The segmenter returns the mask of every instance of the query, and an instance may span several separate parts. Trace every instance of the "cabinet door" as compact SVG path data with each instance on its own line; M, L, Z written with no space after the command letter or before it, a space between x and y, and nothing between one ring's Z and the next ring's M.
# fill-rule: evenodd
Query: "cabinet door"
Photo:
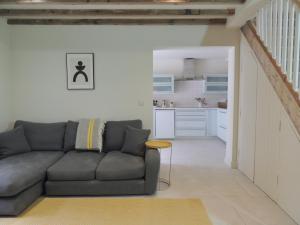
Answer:
M241 45L241 62L240 85L240 98L239 103L240 107L239 126L238 154L238 166L241 171L245 174L253 181L254 175L254 166L255 144L255 132L256 110L256 91L257 81L258 65L256 60L250 48L246 42L245 38L242 38Z
M174 119L175 115L174 110L156 110L155 115L155 134L156 138L163 139L174 138L175 134L174 133Z
M280 124L281 107L281 103L270 82L267 77L264 73L262 68L259 65L259 73L257 85L257 107L256 130L256 140L255 163L255 176L254 180L256 185L258 186L274 200L277 201L277 189L278 167L279 150Z
M218 119L218 126L220 127L224 127L222 128L227 129L228 125L227 112L227 110L225 109L218 109L218 116L217 121Z
M153 80L153 89L154 93L159 94L167 94L174 93L174 76L172 75L154 75Z
M207 136L217 136L217 109L208 109L207 124Z
M283 114L281 122L280 147L279 169L278 190L278 202L281 207L290 214L291 217L300 225L300 140L297 134L295 129L292 124L285 111L283 109Z

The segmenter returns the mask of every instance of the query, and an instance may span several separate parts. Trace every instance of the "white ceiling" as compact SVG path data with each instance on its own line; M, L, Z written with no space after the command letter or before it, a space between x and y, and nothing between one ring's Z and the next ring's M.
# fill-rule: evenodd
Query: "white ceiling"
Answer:
M194 48L188 48L172 49L168 49L154 50L153 55L153 59L156 60L166 59L179 60L186 58L207 59L227 59L228 55L228 51L229 47L198 47Z

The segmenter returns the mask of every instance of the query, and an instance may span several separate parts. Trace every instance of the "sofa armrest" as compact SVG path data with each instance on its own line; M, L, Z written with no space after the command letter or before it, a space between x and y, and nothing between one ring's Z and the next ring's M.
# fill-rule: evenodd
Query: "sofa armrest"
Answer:
M158 150L154 149L148 149L146 150L145 159L145 169L146 167L145 176L145 193L150 195L155 193L157 189L157 185L160 167L160 155Z

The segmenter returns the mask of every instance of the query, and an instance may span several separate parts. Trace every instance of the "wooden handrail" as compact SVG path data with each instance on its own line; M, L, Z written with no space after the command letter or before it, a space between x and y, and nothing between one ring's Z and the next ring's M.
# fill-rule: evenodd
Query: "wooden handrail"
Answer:
M272 56L264 45L257 33L255 27L250 21L240 29L243 33L250 45L267 76L273 87L276 93L280 99L284 107L296 128L299 135L300 133L300 105L299 96L298 92L294 91L294 90L291 84L287 79L287 77L282 71L275 61Z

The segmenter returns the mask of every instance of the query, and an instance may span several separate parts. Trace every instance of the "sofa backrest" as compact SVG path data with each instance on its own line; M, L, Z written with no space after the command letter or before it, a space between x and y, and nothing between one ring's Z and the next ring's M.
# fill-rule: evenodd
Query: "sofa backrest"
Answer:
M142 121L140 120L129 120L127 121L107 121L105 125L104 133L103 138L104 139L103 150L104 152L115 151L121 150L122 147L124 142L125 134L127 126L130 126L138 129L142 129Z
M64 140L66 125L67 124L62 122L60 123L38 123L23 121L18 120L17 122L16 120L14 127L23 126L24 128L25 136L30 146L33 151L38 150L38 151L42 150L53 151L62 151L64 148Z

